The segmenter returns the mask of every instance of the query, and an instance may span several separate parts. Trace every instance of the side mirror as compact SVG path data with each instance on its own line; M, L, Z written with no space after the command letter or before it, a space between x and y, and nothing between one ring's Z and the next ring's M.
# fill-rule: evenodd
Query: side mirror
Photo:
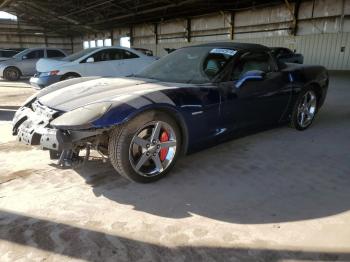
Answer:
M86 61L88 63L93 63L94 62L94 58L93 57L89 57Z
M257 80L263 80L265 77L266 73L264 71L258 70L250 70L252 71L248 71L242 76L240 78L237 82L236 85L237 88L240 88L246 81Z
M28 58L25 54L23 57L22 55L22 60L24 60L28 59Z

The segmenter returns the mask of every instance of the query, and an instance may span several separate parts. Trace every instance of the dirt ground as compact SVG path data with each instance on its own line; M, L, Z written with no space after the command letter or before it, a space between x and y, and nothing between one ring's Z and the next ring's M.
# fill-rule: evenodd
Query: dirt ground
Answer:
M234 140L182 158L168 177L156 183L143 185L129 182L117 175L109 164L103 164L100 159L94 159L81 169L58 170L49 159L48 152L19 144L11 134L11 119L17 107L34 92L25 82L11 83L0 80L0 261L337 261L350 261L350 73L333 73L326 102L312 127L304 132L294 130L286 126Z

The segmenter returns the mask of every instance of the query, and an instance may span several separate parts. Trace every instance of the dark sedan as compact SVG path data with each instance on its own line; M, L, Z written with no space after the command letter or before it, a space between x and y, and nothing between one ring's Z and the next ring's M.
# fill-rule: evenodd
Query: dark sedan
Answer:
M17 111L13 121L13 134L18 136L19 140L32 145L41 145L42 148L50 150L50 155L59 157L58 165L69 166L80 160L79 154L81 150L95 149L111 162L118 173L132 180L140 182L150 182L163 177L171 169L179 155L229 139L242 131L284 123L288 123L298 130L304 130L311 125L326 96L328 85L328 74L325 67L278 63L267 47L261 45L237 43L211 43L179 49L155 62L137 75L121 78L108 78L92 77L72 79L52 85L40 92Z

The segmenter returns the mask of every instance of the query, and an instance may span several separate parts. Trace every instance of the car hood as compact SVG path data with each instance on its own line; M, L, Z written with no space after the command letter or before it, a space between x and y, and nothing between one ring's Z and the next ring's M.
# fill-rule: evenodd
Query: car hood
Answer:
M63 111L69 111L91 103L108 102L115 104L126 103L132 106L139 106L147 102L144 100L151 99L157 102L173 103L164 93L158 92L162 90L177 88L169 83L162 83L155 80L150 80L146 79L123 77L125 78L99 78L71 85L51 92L39 97L39 102L44 105L56 110Z
M11 59L12 58L4 57L0 57L0 63L2 61L6 61Z
M41 60L40 58L36 64L36 71L39 72L47 72L55 70L57 70L59 66L61 66L65 64L69 63L69 61L65 61L52 59L48 59L42 58Z
M20 61L14 58L10 58L5 60L4 60L0 62L0 66L7 66L14 65L16 62Z

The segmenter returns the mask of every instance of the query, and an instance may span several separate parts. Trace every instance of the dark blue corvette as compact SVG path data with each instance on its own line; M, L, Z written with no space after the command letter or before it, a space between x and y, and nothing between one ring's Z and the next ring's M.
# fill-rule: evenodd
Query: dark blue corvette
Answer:
M59 165L68 166L80 160L79 151L86 150L85 159L89 156L90 149L95 149L106 158L108 157L118 173L138 182L151 182L164 176L171 168L180 154L227 139L240 132L258 127L264 127L280 123L289 123L298 130L304 130L310 126L317 112L324 102L328 86L328 74L325 67L287 64L276 61L268 48L262 45L230 43L211 43L179 49L152 64L138 75L122 78L107 78L93 77L72 79L54 84L40 92L17 111L13 121L13 134L18 136L19 140L32 145L38 145L49 150L51 158L59 158Z

